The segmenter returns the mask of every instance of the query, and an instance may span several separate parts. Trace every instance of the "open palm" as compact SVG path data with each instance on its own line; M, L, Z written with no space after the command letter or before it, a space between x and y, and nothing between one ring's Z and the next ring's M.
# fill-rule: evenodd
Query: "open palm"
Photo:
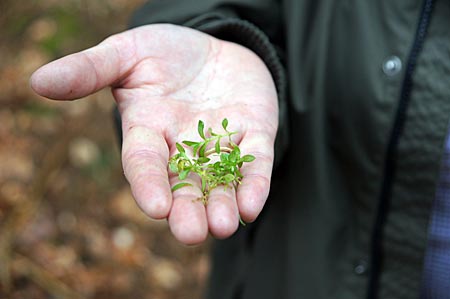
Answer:
M262 209L268 194L274 154L273 146L277 128L278 112L276 91L271 76L263 62L251 51L236 44L219 40L195 30L173 25L160 24L144 26L112 36L93 48L61 58L37 70L31 78L31 85L36 92L47 97L60 100L80 98L110 85L122 116L123 134L122 162L125 174L137 203L146 214L155 219L167 218L172 232L178 240L186 244L195 244L203 241L209 232L219 238L229 237L237 229L240 214L244 221L253 221ZM238 190L217 188L211 192L207 207L195 199L201 196L199 184L195 177L188 177L194 186L179 189L172 194L171 187L177 183L178 178L167 170L168 158L176 152L175 143L184 140L196 140L197 123L200 119L213 128L219 128L223 118L229 118L230 130L239 132L234 141L239 145L243 154L253 154L257 160L242 167L244 178Z

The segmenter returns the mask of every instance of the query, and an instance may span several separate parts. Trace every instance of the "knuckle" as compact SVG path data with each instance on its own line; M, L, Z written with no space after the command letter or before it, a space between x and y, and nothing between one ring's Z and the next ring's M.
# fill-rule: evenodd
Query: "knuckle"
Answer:
M123 164L125 175L130 179L134 179L138 178L144 171L148 175L157 174L162 170L166 168L161 154L157 152L150 149L140 149L138 150L134 150L124 151L122 157Z

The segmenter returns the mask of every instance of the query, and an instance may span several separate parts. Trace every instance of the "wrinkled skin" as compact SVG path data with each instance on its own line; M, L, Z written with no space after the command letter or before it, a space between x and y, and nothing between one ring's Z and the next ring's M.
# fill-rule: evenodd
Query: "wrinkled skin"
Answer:
M123 125L123 137L122 162L125 175L131 186L133 195L141 209L149 216L156 219L167 218L172 232L179 241L185 244L197 244L205 240L209 232L217 238L227 238L235 232L239 224L239 213L245 222L254 221L262 209L268 195L274 154L273 148L278 122L278 111L276 91L271 75L259 57L249 50L239 45L217 39L195 30L173 25L158 24L144 26L112 36L93 48L61 58L38 69L31 77L31 86L37 94L53 99L68 100L81 98L110 85L122 117ZM170 188L178 182L177 176L168 172L167 164L169 157L176 152L175 143L184 140L198 140L197 123L200 118L207 126L217 130L225 116L230 121L229 130L240 132L233 141L240 145L242 154L253 154L257 161L243 165L242 172L245 177L237 190L217 188L211 193L207 207L195 199L201 196L199 180L192 176L187 179L195 186L182 188L172 193Z

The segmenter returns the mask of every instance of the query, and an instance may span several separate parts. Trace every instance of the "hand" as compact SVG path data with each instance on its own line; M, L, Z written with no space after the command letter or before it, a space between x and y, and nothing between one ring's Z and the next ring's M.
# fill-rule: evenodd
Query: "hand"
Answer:
M125 175L131 186L133 195L141 209L149 216L156 219L168 218L170 229L177 239L186 244L195 244L204 241L209 232L217 238L225 238L233 234L239 225L239 213L245 222L253 222L262 209L268 195L274 156L273 149L278 122L278 111L276 90L270 74L263 62L251 51L236 44L220 40L195 30L173 25L157 24L144 26L112 36L93 48L61 58L38 69L31 77L31 86L38 94L52 99L67 100L81 98L110 85L122 117L123 135L122 161ZM176 152L175 143L184 140L197 140L197 123L199 119L212 128L219 128L223 118L229 118L230 130L241 132L234 141L239 145L243 154L253 154L257 161L245 164L241 171L245 177L237 190L217 188L211 192L207 207L195 199L201 196L199 182L193 177L189 178L194 185L171 192L171 187L178 182L178 178L168 172L167 164L169 157Z

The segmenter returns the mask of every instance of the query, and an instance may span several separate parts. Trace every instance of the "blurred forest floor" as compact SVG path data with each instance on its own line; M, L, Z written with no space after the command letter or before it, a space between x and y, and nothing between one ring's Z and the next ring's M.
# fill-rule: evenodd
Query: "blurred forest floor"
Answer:
M150 298L154 299L177 298L200 298L209 267L208 244L194 247L181 246L171 235L165 221L153 221L144 216L135 203L122 173L120 155L111 115L114 102L108 90L101 91L85 100L69 102L55 102L38 97L29 89L28 78L35 69L51 60L96 44L111 34L124 30L131 12L141 4L143 0L63 0L32 0L28 1L0 0L0 270L0 298L109 298Z

